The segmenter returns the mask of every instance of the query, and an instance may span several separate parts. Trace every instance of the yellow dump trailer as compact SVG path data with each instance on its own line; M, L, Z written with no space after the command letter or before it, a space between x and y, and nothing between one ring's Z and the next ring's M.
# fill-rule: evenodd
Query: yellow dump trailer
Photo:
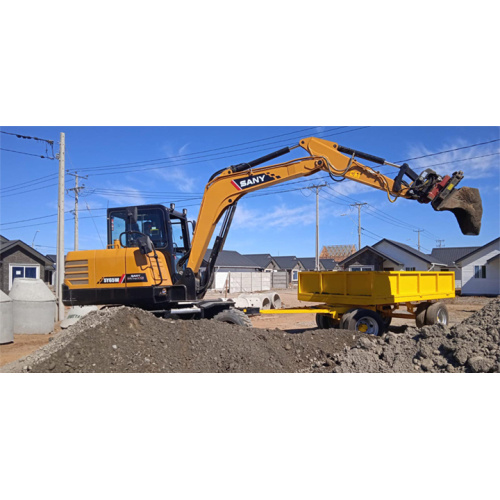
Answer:
M455 294L455 278L453 272L376 272L372 271L362 272L341 271L337 272L299 272L298 293L299 300L314 302L324 302L328 304L339 304L376 305L448 298L453 298Z
M455 297L455 277L453 272L393 272L374 272L333 271L328 272L299 272L298 299L303 301L321 303L311 307L265 311L260 312L264 314L316 313L316 321L319 328L344 328L377 335L388 329L392 318L415 319L418 327L439 323L448 324L449 317L446 305L442 302L435 302L439 299L451 298ZM402 306L406 308L406 312L401 311Z

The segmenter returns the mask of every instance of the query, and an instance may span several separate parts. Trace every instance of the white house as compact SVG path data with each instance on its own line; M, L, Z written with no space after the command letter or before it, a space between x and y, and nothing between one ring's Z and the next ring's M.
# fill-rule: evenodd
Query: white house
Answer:
M423 253L405 244L391 240L384 239L374 244L372 248L391 258L394 262L402 263L400 269L395 269L393 270L414 271L419 271L440 270L445 264L432 258L432 256Z
M453 271L455 274L455 289L461 289L462 285L462 269L456 263L459 259L467 255L480 248L481 247L476 246L474 247L445 247L433 248L430 256L433 261L445 263L446 267L441 267L440 271Z
M492 241L462 257L454 262L462 268L462 295L500 295L500 237Z

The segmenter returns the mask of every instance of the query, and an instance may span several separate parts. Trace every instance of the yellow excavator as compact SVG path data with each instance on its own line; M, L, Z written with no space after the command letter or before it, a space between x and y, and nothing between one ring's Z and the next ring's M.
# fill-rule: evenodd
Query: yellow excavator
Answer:
M481 199L477 188L455 188L464 176L461 170L443 178L429 168L419 175L406 164L398 165L376 156L342 146L326 140L311 137L302 139L297 146L284 148L252 161L228 167L213 174L206 185L197 222L189 221L186 210L176 211L173 204L168 208L162 205L146 205L108 209L107 217L108 245L106 249L68 252L65 264L65 281L63 285L63 301L65 305L124 305L143 308L166 317L195 318L211 318L243 325L249 324L245 314L235 308L232 300L204 300L205 293L213 281L215 262L224 245L239 199L248 193L295 179L326 171L333 180L350 179L386 192L390 202L403 198L429 204L437 211L451 211L456 217L463 234L479 235L482 213ZM277 164L258 167L299 147L303 148L309 155ZM394 179L387 177L374 167L361 164L358 159L398 168L398 173ZM206 265L202 270L202 264L216 226L224 215L220 233L216 238ZM193 234L191 243L190 226Z

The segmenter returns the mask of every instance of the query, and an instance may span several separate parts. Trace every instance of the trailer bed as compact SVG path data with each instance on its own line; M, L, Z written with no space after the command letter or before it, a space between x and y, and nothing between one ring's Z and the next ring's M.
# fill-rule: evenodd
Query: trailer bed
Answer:
M453 272L414 271L364 271L360 272L344 271L329 271L325 272L299 272L298 293L298 299L304 301L325 303L331 305L348 305L371 306L434 300L455 297L455 277Z

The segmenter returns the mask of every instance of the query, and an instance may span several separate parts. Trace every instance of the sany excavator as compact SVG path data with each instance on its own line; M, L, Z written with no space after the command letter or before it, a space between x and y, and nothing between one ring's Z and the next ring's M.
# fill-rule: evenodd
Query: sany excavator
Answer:
M212 318L244 325L249 323L244 314L233 307L235 303L229 299L202 300L213 279L216 259L223 247L233 218L238 200L248 193L325 171L335 180L350 179L386 192L390 202L403 198L429 204L437 211L451 211L456 217L463 234L479 235L482 213L481 199L477 188L455 188L464 176L460 170L445 178L428 169L417 175L407 164L397 165L375 156L351 149L326 140L312 137L300 140L298 145L285 148L252 161L228 167L213 174L206 185L197 222L188 221L186 209L179 213L173 204L168 209L162 205L147 205L107 209L108 247L102 250L79 251L69 252L66 259L63 301L65 305L125 305L143 308L168 317L197 318ZM302 147L309 155L282 163L255 168L298 147ZM400 169L393 180L372 167L359 163L359 159ZM205 268L200 269L216 226L224 214L224 219ZM193 237L190 243L189 223L193 225Z

